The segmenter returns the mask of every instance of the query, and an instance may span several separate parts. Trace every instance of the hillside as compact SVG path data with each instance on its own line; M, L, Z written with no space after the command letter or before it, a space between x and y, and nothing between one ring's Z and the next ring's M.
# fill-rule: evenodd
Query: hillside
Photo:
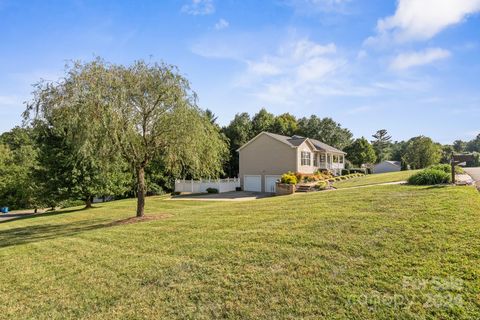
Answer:
M135 211L135 200L123 200L100 205L91 210L68 210L0 224L0 283L0 317L53 319L66 318L110 319L115 318L300 318L417 319L471 319L480 317L480 243L477 238L480 227L480 197L473 187L413 187L396 185L270 198L246 202L217 202L171 201L164 197L147 198L147 215L162 215L161 219L131 224L113 223L131 216Z

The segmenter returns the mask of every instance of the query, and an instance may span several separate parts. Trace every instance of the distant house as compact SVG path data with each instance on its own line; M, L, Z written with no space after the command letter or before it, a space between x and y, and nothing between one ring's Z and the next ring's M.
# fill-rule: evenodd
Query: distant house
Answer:
M318 170L331 170L334 174L339 175L344 167L346 153L317 140L299 136L294 136L290 137L266 132L262 132L238 149L239 155L239 176L242 188L246 191L265 192L275 192L275 183L281 176L288 171L305 174L311 174Z
M392 172L401 171L401 162L399 161L383 161L379 163L374 165L373 169L373 173L381 173Z

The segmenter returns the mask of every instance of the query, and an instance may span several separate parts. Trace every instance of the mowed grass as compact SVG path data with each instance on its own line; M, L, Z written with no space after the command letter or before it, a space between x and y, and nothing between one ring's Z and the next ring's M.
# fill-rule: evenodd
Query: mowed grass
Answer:
M209 319L213 318L262 319L480 319L480 196L473 187L419 187L395 185L332 192L309 193L244 202L218 202L172 201L161 197L147 198L147 214L171 214L170 218L133 224L112 226L111 222L129 217L135 210L134 199L103 204L92 210L70 210L0 224L0 319Z
M394 182L405 181L412 175L420 170L410 170L408 171L403 171L386 173L372 174L364 176L358 177L343 181L336 182L334 185L337 188L345 188L371 185L385 183Z

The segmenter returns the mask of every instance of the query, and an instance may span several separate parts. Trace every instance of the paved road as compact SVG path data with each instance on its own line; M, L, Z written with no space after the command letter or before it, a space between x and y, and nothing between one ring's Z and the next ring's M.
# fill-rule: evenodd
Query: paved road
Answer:
M480 190L480 167L476 167L472 168L464 168L465 172L471 176L476 183L477 188Z
M480 181L480 167L477 167L473 168L464 168L464 169L468 175L469 174L476 182Z

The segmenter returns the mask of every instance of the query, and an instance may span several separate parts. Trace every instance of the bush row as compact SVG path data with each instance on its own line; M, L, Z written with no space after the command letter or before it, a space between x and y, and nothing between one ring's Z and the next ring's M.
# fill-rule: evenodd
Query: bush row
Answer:
M318 182L317 185L322 186L325 184L325 188L330 183L339 181L346 180L356 177L363 176L363 173L353 173L345 175L339 176L334 177L333 175L329 174L325 174L317 175L319 174L309 175L304 175L296 174L292 172L287 173L283 174L280 180L281 183L290 184L295 184L303 182L305 183L312 182Z

